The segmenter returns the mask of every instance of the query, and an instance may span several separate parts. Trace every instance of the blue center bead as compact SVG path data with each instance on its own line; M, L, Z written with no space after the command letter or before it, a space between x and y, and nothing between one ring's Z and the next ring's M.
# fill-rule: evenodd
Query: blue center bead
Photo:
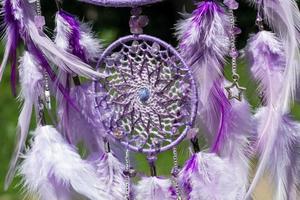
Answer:
M144 103L145 103L149 100L150 96L150 92L149 89L144 87L145 88L142 88L140 89L138 94L141 102Z

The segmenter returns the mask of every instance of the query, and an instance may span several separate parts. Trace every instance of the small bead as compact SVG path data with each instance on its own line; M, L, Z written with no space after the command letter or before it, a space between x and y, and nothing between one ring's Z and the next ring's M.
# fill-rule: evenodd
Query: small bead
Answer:
M123 173L124 175L129 177L132 178L136 176L137 174L136 170L132 168L131 168L127 170L124 170Z
M238 35L242 33L242 30L238 27L234 27L233 29L233 33L234 35Z
M178 176L180 172L180 168L178 167L173 167L171 171L171 175L174 177L178 177Z
M238 51L234 50L230 52L230 57L235 58L237 58L239 55Z
M234 10L238 9L239 5L239 3L234 0L224 0L224 4L230 9Z
M139 7L135 7L137 8L133 8L131 11L131 15L136 16L137 16L141 15L142 11L143 10Z
M44 27L46 23L45 24L45 20L44 16L35 16L34 18L34 22L37 27L37 28L42 29L44 28L42 27Z
M115 131L114 130L113 134L115 138L120 140L121 139L124 137L124 133L120 130L119 129Z

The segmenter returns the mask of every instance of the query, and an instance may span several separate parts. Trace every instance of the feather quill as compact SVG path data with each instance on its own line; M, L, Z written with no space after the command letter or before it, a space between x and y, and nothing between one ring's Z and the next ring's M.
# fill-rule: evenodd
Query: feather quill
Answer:
M42 94L43 88L43 76L41 72L41 66L36 62L34 58L29 52L25 52L23 56L20 61L20 67L19 65L21 88L21 92L19 98L23 103L22 109L18 121L18 125L17 130L18 139L15 150L14 154L11 161L9 171L8 171L5 183L5 189L7 189L11 182L14 176L18 159L21 153L24 149L25 143L29 129L33 107L37 108L38 104L38 96Z
M24 180L24 187L31 193L37 193L41 200L49 200L58 199L58 195L62 195L58 188L63 192L65 197L69 197L69 193L73 191L89 199L98 200L109 199L109 195L106 191L107 189L98 179L96 168L87 161L83 160L73 147L68 144L57 130L50 126L45 126L36 128L34 141L31 148L24 157L24 160L20 167L20 174Z

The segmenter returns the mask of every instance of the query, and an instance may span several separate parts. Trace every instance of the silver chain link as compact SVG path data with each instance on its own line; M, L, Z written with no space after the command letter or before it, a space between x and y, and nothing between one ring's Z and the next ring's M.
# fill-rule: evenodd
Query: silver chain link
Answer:
M125 196L126 194L126 200L130 200L130 175L128 175L130 174L126 175L126 179L125 182L126 180L125 186L126 192ZM128 171L130 170L130 154L128 149L126 149L125 160L125 170Z
M235 31L235 19L234 15L233 10L230 9L229 11L230 17L230 23L231 27L230 34L230 42L231 48L230 46L231 55L232 61L231 59L232 69L232 77L234 81L238 81L239 79L239 74L237 72L237 56L233 54L237 54L236 42Z
M48 110L51 110L51 97L49 85L49 78L47 73L44 69L43 75L44 81L44 94L46 106ZM37 16L41 17L42 15L41 4L40 0L36 0L36 8Z
M175 172L178 176L179 168L178 161L178 157L177 148L175 147L173 147L173 167L174 167L173 169L177 171ZM182 198L181 199L181 194L179 184L176 176L173 176L173 183L175 187L176 197L177 195L177 200L181 200Z

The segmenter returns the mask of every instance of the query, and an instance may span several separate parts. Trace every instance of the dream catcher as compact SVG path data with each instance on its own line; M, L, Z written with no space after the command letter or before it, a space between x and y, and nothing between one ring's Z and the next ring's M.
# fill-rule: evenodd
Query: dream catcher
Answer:
M11 83L13 94L16 94L16 84L18 75L21 88L19 98L23 103L18 122L18 141L6 179L6 189L10 184L17 171L22 177L25 190L43 200L64 199L118 200L122 199L153 200L163 199L170 200L188 199L193 200L236 200L249 199L260 178L268 168L276 190L275 198L279 200L296 199L299 185L299 124L288 116L297 84L299 56L299 11L294 1L287 2L262 0L254 1L257 5L257 25L259 32L251 37L245 50L245 57L249 62L254 79L258 81L262 105L254 117L250 106L243 94L247 89L241 85L238 70L238 59L242 57L236 47L236 37L242 32L235 24L234 12L240 5L234 0L217 1L209 0L195 3L195 10L183 18L176 26L179 45L177 49L158 38L144 34L143 28L148 25L150 19L142 13L142 6L153 4L162 0L83 0L84 2L107 7L131 7L129 26L131 34L115 41L104 50L87 25L80 22L76 17L62 10L60 2L56 1L57 7L55 36L53 40L44 33L45 20L41 12L41 1L3 0L6 47L0 71L1 78L7 63L11 60ZM162 176L157 173L156 161L159 154L171 150L173 158L173 167L168 176ZM151 176L145 177L135 169L133 153L144 154L148 163ZM177 147L187 138L191 155L182 168L179 165ZM24 148L33 111L35 113L37 125L30 147ZM259 157L257 172L252 183L248 180L250 159L256 152ZM25 50L17 69L17 49L23 42ZM224 75L226 60L231 60L231 76L228 80ZM209 147L205 150L200 150L199 135L204 135ZM84 145L87 152L83 157L76 146ZM264 30L267 24L274 32ZM90 81L81 81L80 77L84 77ZM57 116L52 116L55 109Z

